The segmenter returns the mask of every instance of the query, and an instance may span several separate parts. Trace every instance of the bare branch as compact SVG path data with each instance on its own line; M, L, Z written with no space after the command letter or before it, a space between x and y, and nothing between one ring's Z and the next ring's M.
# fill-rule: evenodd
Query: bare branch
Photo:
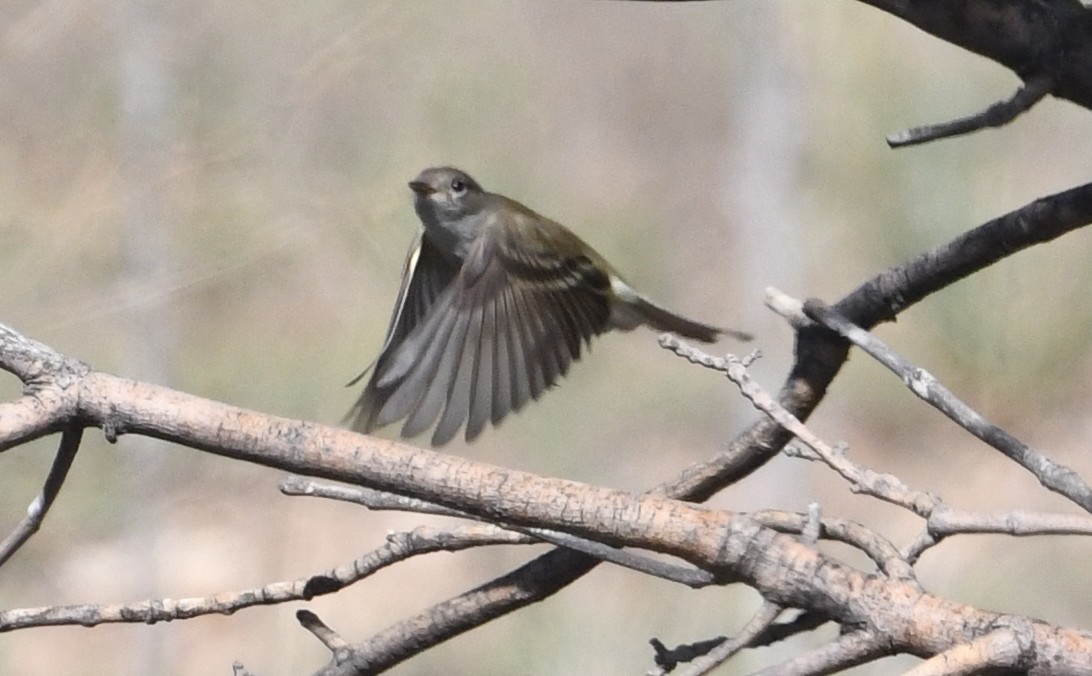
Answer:
M716 576L705 570L680 566L619 549L587 539L573 536L562 532L539 528L519 528L529 535L549 543L584 553L602 561L609 562L622 567L697 589L716 583Z
M860 631L842 635L835 641L826 644L815 650L799 655L777 665L756 672L751 676L809 676L834 673L875 660L888 654L884 645L868 632Z
M950 241L887 270L861 285L831 307L853 323L867 330L881 322L893 320L898 314L929 295L1026 248L1049 241L1092 223L1092 182L1039 199L962 234Z
M63 374L70 370L86 373L90 370L87 366L75 360L70 360L48 346L24 336L8 326L0 324L0 369L10 372L27 385L33 385L45 379L55 379L58 373Z
M322 642L331 652L335 653L349 649L351 645L321 620L314 612L305 609L297 611L296 616L300 624Z
M39 529L62 486L80 445L83 430L80 426L70 425L62 433L57 452L42 489L39 494L28 507L26 515L13 532L0 543L0 567Z
M805 522L801 532L802 539L809 544L814 545L819 541L822 521L822 513L821 506L816 502L811 502L808 506Z
M933 511L928 521L928 529L937 536L971 533L976 534L994 533L1016 536L1059 535L1092 535L1092 518L1080 514L1044 513L1019 510L991 513L975 513L956 510L944 505Z
M1014 669L1019 666L1031 648L1021 639L1022 634L1010 628L1003 628L980 637L966 644L956 646L927 660L916 667L906 672L906 676L971 676L999 668Z
M802 302L781 292L774 287L766 287L764 303L767 307L786 320L792 328L798 331L808 328L813 328L816 324L804 314Z
M327 498L360 505L375 511L399 511L462 518L471 518L466 512L441 506L422 500L402 495L356 486L349 486L318 481L304 477L293 476L282 480L280 487L282 493L289 496L303 496Z
M903 556L893 544L879 534L858 523L843 519L827 517L820 520L819 538L839 541L859 549L871 559L882 573L892 577L914 579L913 571ZM805 515L777 510L762 510L749 515L765 526L781 532L802 533L807 520Z
M906 0L860 0L865 3L890 13L939 38L1004 65L1026 82L1041 77L1054 79L1053 95L1092 109L1092 42L1089 38L1092 32L1087 9L1077 0L959 0L927 0L910 2Z
M695 676L707 673L722 664L743 649L754 644L769 630L783 610L783 606L765 601L738 635L731 639L721 637L678 648L669 654L663 650L662 644L653 639L653 646L657 649L656 664L670 672L676 663L686 661L691 663L690 669L683 673ZM812 501L799 529L803 540L810 545L815 545L820 537L822 519L820 505Z
M925 531L905 549L904 556L908 562L915 563L924 552L940 543L945 538L959 534L1001 534L1015 536L1054 535L1092 535L1092 519L1085 515L1031 512L1019 510L994 513L976 513L957 510L939 503L928 518Z
M1006 100L998 102L976 114L939 124L921 126L888 135L886 140L890 147L895 148L905 147L970 133L990 127L1000 127L1009 123L1021 114L1027 111L1053 90L1054 82L1050 77L1034 77L1015 92L1013 96Z
M973 435L1013 460L1033 474L1043 486L1069 499L1088 511L1092 511L1092 488L1073 470L1051 460L992 423L959 399L930 373L912 364L870 333L856 326L820 301L810 299L804 303L804 311L815 321L820 322L856 345L901 378L906 386L917 396L936 408Z
M540 541L582 552L603 561L694 588L701 588L714 582L713 576L706 571L672 564L635 553L618 549L587 539L548 529L511 526L509 530L520 533ZM302 495L330 498L362 505L370 509L395 510L481 520L481 517L465 512L444 507L425 501L366 488L337 485L293 477L281 482L282 492L289 495Z
M759 609L737 636L721 643L711 650L708 654L698 657L691 662L690 668L682 673L686 676L700 676L708 673L737 653L752 644L756 638L771 626L783 610L781 606L770 602L764 602Z
M408 533L389 534L387 544L352 562L323 573L309 576L292 581L271 583L262 587L240 591L219 593L212 596L180 599L157 599L125 604L88 604L0 610L0 632L32 627L69 625L92 626L107 623L154 623L214 614L228 615L245 608L311 599L316 596L335 592L386 567L414 556L439 551L458 551L466 548L502 544L529 544L535 542L531 538L490 525L475 524L451 529L418 528Z
M936 502L935 498L925 493L911 489L895 476L888 474L880 474L866 468L862 468L847 460L843 452L827 444L810 431L802 422L782 407L753 380L740 360L733 355L714 357L684 343L674 336L665 334L660 340L661 346L692 362L723 373L738 386L742 394L757 408L794 435L815 452L821 460L853 485L853 489L903 507L924 518L928 516Z
M938 543L942 538L957 532L970 533L994 532L1025 535L1047 533L1087 534L1092 519L1062 515L1035 515L1031 513L1008 513L997 515L978 515L951 509L934 496L911 489L893 475L879 474L850 462L841 448L830 446L817 437L804 425L779 408L775 401L756 384L738 359L730 355L723 358L710 356L667 335L661 341L662 346L693 362L725 373L758 408L796 435L820 459L853 484L854 489L909 509L927 520L927 532L901 555L893 555L889 543L879 544L874 534L869 538L860 530L854 531L858 539L855 543L885 570L894 564L897 577L914 577L910 565L918 559L922 552ZM830 326L847 332L846 337L860 345L867 336L869 349L875 349L877 344L888 350L870 334L859 329L851 335L841 319L842 324ZM791 306L780 301L781 293L770 288L767 295L783 307ZM819 317L817 313L814 319L825 321L830 317ZM810 302L804 306L811 313L812 307Z

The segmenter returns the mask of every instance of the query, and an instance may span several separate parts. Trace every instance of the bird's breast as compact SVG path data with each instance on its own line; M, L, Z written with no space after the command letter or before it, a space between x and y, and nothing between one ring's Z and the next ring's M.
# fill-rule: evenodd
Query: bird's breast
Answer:
M436 248L446 257L460 265L468 256L474 237L469 229L457 219L441 224L433 224L425 223L425 235Z

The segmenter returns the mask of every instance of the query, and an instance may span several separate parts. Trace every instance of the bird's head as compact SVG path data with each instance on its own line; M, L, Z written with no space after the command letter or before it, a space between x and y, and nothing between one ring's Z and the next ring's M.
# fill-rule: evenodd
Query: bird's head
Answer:
M468 174L458 169L450 167L437 167L424 170L408 185L415 194L415 207L422 220L442 223L452 221L477 212L482 206L484 193L480 185Z

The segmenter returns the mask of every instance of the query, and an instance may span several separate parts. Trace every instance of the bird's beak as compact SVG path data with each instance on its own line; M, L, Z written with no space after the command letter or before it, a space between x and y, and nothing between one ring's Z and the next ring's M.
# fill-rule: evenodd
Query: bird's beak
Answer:
M415 180L408 183L412 191L421 196L427 196L435 192L435 189L429 184L425 182Z

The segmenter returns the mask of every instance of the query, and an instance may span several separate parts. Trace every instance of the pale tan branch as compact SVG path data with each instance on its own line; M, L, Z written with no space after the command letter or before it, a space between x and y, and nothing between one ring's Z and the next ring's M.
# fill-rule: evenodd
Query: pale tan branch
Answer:
M336 632L323 622L314 612L307 610L298 610L296 616L299 624L310 632L332 652L336 654L340 651L345 651L350 648L350 644Z
M713 576L707 572L662 561L554 530L530 527L510 526L510 530L523 534L535 540L582 552L603 561L694 588L700 588L714 583ZM329 498L361 505L374 510L393 510L481 520L479 516L416 499L366 488L340 485L308 480L301 477L292 477L282 482L281 489L285 494Z
M857 631L842 635L836 640L823 645L816 649L796 656L779 664L755 672L752 676L812 676L816 674L832 674L862 664L873 661L888 654L888 648L875 636L866 631Z
M820 529L819 538L842 542L858 549L868 556L882 573L891 577L914 579L914 574L906 559L892 543L878 533L858 523L848 520L824 516L819 523ZM807 519L807 515L777 510L764 510L748 514L765 526L781 532L798 533L802 535Z
M707 654L694 659L687 670L682 672L683 676L700 676L708 673L745 648L749 647L756 639L774 623L783 610L782 606L765 601L759 609L743 628L738 635L718 645Z
M774 604L804 609L847 625L863 627L880 637L884 650L936 654L976 639L988 627L1025 622L1034 635L1032 662L1045 670L1092 670L1092 638L1080 632L1032 620L981 611L928 594L906 580L865 575L830 558L796 539L774 532L750 518L649 495L638 495L557 479L550 479L309 423L268 416L148 384L90 371L61 386L44 377L32 389L50 393L57 406L50 411L57 425L77 423L108 428L116 434L136 433L162 438L224 456L286 470L404 494L509 525L553 530L617 547L635 547L675 556L714 575L718 583L745 582ZM321 673L355 673L367 669L373 653L354 648L346 659L329 664ZM0 331L0 364L25 358L24 347L4 340ZM21 429L3 428L0 432L4 444L23 436ZM163 617L153 608L146 611L150 621L180 616L179 612ZM318 592L334 586L321 583Z
M947 537L962 534L1000 534L1019 537L1043 535L1092 535L1092 517L1083 514L1044 513L1021 510L987 513L970 512L954 509L944 504L938 504L927 520L926 528L918 538L904 550L905 559L912 563L916 562L924 552L938 544Z
M0 567L39 529L62 486L80 445L83 429L77 425L69 425L62 434L57 452L41 491L28 507L26 515L10 535L0 543Z
M467 513L411 497L357 486L349 486L313 480L305 477L293 476L282 480L280 487L282 493L289 496L321 497L359 505L375 511L399 511L462 518L468 518Z
M869 332L857 326L818 300L809 300L804 303L804 311L809 317L841 335L901 378L908 389L974 436L997 450L1030 472L1044 487L1069 499L1087 511L1092 512L1092 489L1076 471L1050 459L991 422L960 399L929 372L911 363Z
M448 529L420 527L408 533L394 533L387 536L387 544L350 563L319 574L240 591L218 593L212 596L177 599L158 599L122 604L88 604L0 610L0 631L46 626L76 625L88 627L108 623L156 623L213 614L229 615L249 607L305 600L337 591L397 562L419 555L439 551L457 551L473 547L503 544L531 544L534 539L487 524L476 524Z
M1012 628L1002 628L980 637L966 644L958 645L944 652L934 656L907 672L905 676L971 676L987 672L992 669L1003 669L1017 670L1032 650L1028 642L1030 636L1024 631L1019 631Z
M894 475L878 473L850 462L841 449L829 445L812 432L755 382L740 359L730 354L724 357L714 357L684 343L672 335L666 334L660 338L660 345L691 362L724 373L753 405L795 436L817 455L819 459L852 484L853 490L864 493L907 509L926 519L936 503L936 499L929 494L911 489Z

